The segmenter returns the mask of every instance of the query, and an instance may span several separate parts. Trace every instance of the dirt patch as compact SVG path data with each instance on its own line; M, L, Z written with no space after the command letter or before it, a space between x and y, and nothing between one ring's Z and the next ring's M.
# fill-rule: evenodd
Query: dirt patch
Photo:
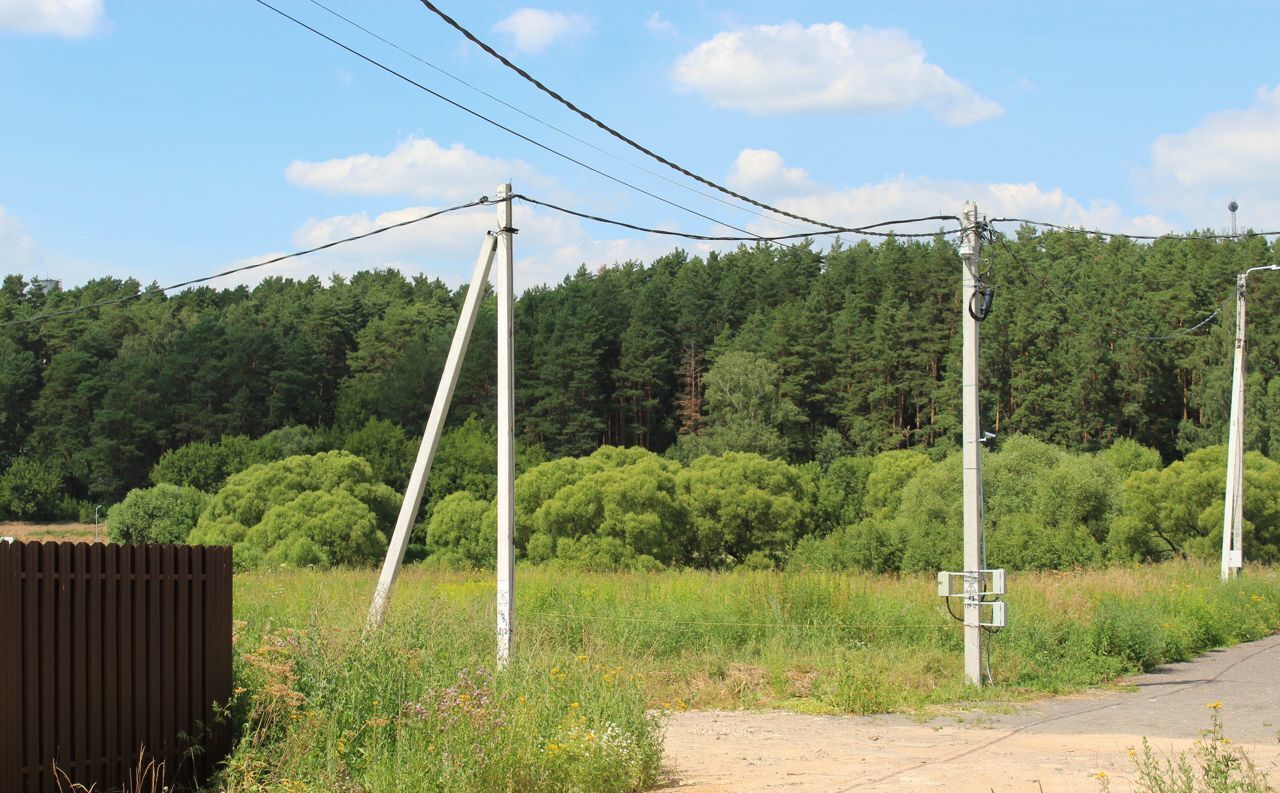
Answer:
M45 541L106 542L106 524L65 523L49 524L14 522L0 522L0 537L12 537L17 540L26 542Z
M691 711L671 714L666 718L665 755L669 771L668 789L696 793L798 791L885 793L892 791L946 791L950 793L1056 793L1101 791L1104 779L1113 793L1127 793L1134 789L1134 753L1141 753L1144 735L1158 756L1189 749L1217 712L1230 739L1275 779L1280 778L1280 715L1273 704L1280 699L1280 635L1262 640L1209 653L1189 663L1172 665L1132 679L1130 691L1100 691L1020 705L998 705L979 710L954 710L922 723L904 716L827 716L780 712Z

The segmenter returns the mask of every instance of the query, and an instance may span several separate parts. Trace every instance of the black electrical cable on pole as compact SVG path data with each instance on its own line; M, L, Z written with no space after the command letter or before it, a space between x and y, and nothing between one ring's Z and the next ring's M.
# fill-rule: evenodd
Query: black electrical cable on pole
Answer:
M1280 231L1251 232L1240 234L1201 234L1197 233L1183 234L1167 233L1159 235L1146 235L1095 230L1091 231L1082 227L1076 227L1029 219L1008 217L992 219L988 223L1016 223L1074 233L1092 235L1101 237L1151 241L1168 240L1228 240L1251 236L1263 237L1280 236Z
M681 189L718 202L734 209L743 211L797 228L797 224L771 217L762 212L730 202L720 196L693 187L657 171L641 166L555 125L483 89L412 52L317 0L309 0L312 4L341 20L424 65L466 87L515 112L557 133L592 149L619 162L667 182Z
M269 259L163 287L138 291L132 294L30 317L0 323L0 327L33 323L47 319L72 315L103 307L122 303L154 294L159 294L287 260L304 256L411 225L459 210L496 203L483 196L474 201L440 210L306 249L274 257Z
M750 232L663 197L588 164L484 115L430 88L423 84L326 34L263 0L255 0L259 4L340 48L378 68L462 111L552 154L619 184L666 204L714 223L746 234Z
M1142 335L1117 331L1104 324L1116 339L1128 338L1143 341L1167 341L1191 334L1203 327L1219 316L1232 297L1225 300L1211 313L1192 326L1165 335ZM1024 273L1037 282L1056 299L1059 304L1070 313L1073 309L1064 297L1044 279L1029 269L998 233L991 231L988 238L998 243L1009 255Z
M582 212L516 193L513 198L558 212L591 221L621 227L648 234L671 236L700 241L748 241L775 242L840 234L844 233L879 237L928 238L959 233L961 228L929 232L918 232L874 231L879 228L920 222L935 221L960 220L955 216L939 215L883 221L859 227L851 227L773 236L713 236L641 226L628 222Z
M739 200L782 216L838 231L839 226L780 209L737 192L685 168L644 146L595 117L537 79L477 37L429 0L421 0L422 4L473 43L504 65L567 108L612 136L653 159L685 176Z

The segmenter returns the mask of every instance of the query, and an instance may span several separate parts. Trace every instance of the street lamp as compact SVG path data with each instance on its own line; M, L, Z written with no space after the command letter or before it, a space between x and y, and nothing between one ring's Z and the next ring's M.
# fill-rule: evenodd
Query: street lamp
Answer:
M1245 336L1245 302L1248 273L1266 270L1280 270L1280 264L1251 268L1237 275L1237 303L1235 343L1224 510L1221 574L1223 582L1238 576L1243 565L1242 532L1243 508L1243 455Z

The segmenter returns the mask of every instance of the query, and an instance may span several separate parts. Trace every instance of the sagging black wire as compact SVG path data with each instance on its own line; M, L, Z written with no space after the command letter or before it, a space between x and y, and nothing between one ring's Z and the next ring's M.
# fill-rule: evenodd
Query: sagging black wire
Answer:
M709 221L746 234L750 232L659 195L588 164L484 115L438 92L398 71L326 34L263 0L254 0L259 4L308 31L393 76L427 93L468 114L552 154L614 182L666 204Z
M649 157L683 175L720 192L757 207L785 217L836 230L834 225L780 209L732 190L687 169L649 149L598 119L541 82L480 39L428 0L421 0L423 5L481 49L556 101L607 133Z
M1280 231L1250 232L1238 234L1176 234L1171 232L1159 235L1145 235L1089 230L1083 228L1021 218L996 218L987 222L992 223L1016 223L1059 230L1066 232L1084 234L1102 237L1153 241L1166 239L1179 240L1226 240L1243 238L1253 236L1265 237L1280 236Z
M672 236L701 241L753 241L774 242L846 233L879 237L928 238L959 233L961 228L928 232L885 232L872 230L888 226L931 221L960 220L955 216L938 215L885 221L858 227L836 227L778 236L710 236L642 226L618 220L582 212L516 193L513 198L535 205L580 218L650 234Z
M1118 339L1129 338L1142 341L1167 341L1191 334L1208 324L1219 315L1234 296L1234 291L1232 296L1224 300L1214 311L1191 327L1161 335L1145 335L1123 332L1107 327L1114 337ZM1066 298L1044 279L1029 268L1006 242L1002 235L992 233L989 239L1000 245L1027 276L1039 283L1041 287L1049 293L1069 312L1073 311ZM1186 237L1183 239L1196 239L1196 237ZM1199 237L1204 240L1209 237ZM988 221L993 223L998 221Z
M649 169L625 159L614 153L538 117L419 56L317 0L309 0L312 4L422 64L470 89L551 130L624 164L667 182L679 188L723 204L729 207L798 228L797 224L771 217L762 212L733 203L717 195L690 186L657 171Z
M95 302L69 309L61 310L26 318L0 323L0 327L32 323L58 317L67 316L144 297L148 295L159 294L272 264L292 258L297 258L431 219L449 213L478 206L493 205L500 202L483 196L474 201L458 205L392 224L306 249L282 255L269 259L163 287L138 291L132 294Z

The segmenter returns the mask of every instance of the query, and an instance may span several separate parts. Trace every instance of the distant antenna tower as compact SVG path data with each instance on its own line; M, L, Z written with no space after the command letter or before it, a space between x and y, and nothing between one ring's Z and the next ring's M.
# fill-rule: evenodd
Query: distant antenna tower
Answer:
M1234 237L1238 235L1237 226L1237 211L1239 207L1238 203L1235 200L1231 200L1227 206L1230 214L1230 235Z

